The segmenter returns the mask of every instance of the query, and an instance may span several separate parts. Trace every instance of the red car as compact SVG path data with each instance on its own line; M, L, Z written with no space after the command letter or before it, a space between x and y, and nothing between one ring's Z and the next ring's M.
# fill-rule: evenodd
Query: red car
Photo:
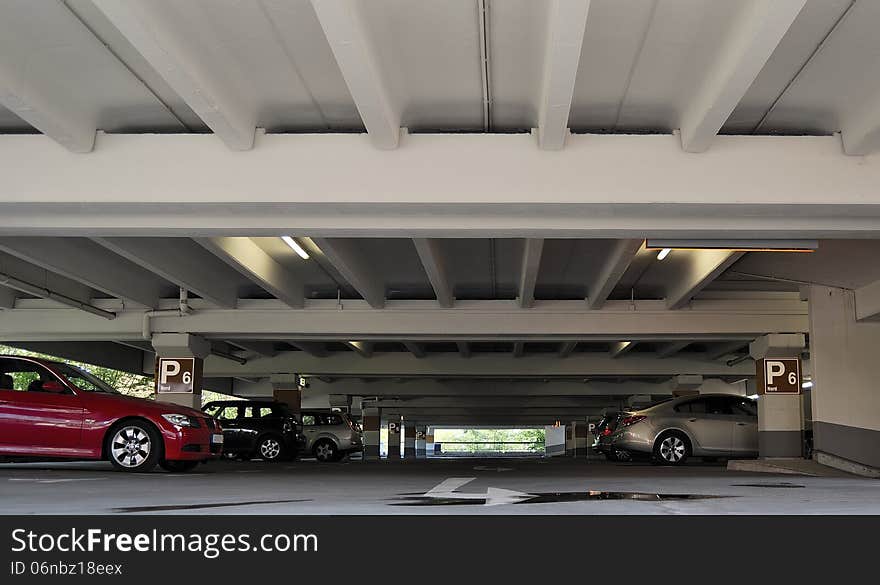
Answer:
M23 357L0 356L0 457L54 458L109 460L119 471L146 472L158 465L169 471L188 471L205 461L220 456L224 434L215 420L200 411L172 404L124 396L90 373L67 364Z

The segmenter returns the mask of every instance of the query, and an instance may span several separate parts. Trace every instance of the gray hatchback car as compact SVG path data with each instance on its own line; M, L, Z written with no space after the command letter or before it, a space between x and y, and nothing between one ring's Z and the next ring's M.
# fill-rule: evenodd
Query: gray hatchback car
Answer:
M357 426L346 413L325 411L303 410L301 414L303 430L306 440L304 452L311 453L321 462L335 461L353 452L360 452L363 447L362 436Z
M641 410L621 414L613 431L609 435L599 438L597 448L605 452L625 451L634 455L650 455L659 463L670 465L682 465L690 456L707 457L756 457L758 453L757 402L745 396L721 394L704 394L702 395L670 399Z

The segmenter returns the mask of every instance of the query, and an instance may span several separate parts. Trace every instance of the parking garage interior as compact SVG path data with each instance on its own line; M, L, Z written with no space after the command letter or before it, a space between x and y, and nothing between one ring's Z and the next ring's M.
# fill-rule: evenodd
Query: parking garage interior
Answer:
M68 0L53 3L5 2L0 13L0 345L151 377L161 358L193 358L202 376L190 393L158 392L154 399L201 408L203 389L245 399L274 399L295 410L344 411L363 428L364 450L333 465L215 462L180 480L200 487L169 504L150 495L158 478L112 477L102 463L0 464L8 488L33 484L34 491L3 498L3 510L63 513L63 503L47 501L55 479L77 484L73 497L90 513L173 512L169 505L227 504L226 513L272 512L475 513L453 494L485 494L479 513L545 513L555 506L572 513L878 512L872 479L880 478L880 404L875 363L880 347L880 183L876 3L803 0L764 2L460 1L439 3L294 1L207 2ZM592 449L596 424L605 413L635 411L665 398L721 393L758 398L758 458L741 465L696 461L680 470L636 462L611 464ZM434 432L454 428L535 428L546 432L543 447L513 459L474 461L435 450ZM694 494L718 499L647 504L631 497L536 502L537 494ZM797 392L775 395L766 391L765 360L797 360ZM92 498L92 483L136 493L110 506ZM405 497L438 492L451 507L405 506ZM807 494L795 503L773 484Z

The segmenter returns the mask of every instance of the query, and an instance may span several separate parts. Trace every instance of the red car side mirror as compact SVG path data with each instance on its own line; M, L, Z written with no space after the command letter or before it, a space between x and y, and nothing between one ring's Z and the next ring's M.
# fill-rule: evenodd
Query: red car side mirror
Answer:
M60 382L52 380L43 382L42 387L43 391L51 393L64 393L68 390Z

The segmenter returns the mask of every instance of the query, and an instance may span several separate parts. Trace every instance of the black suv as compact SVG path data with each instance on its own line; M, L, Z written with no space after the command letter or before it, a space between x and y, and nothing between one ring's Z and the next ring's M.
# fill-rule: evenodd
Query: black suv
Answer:
M277 461L295 458L305 444L301 420L283 403L271 401L234 400L210 402L203 407L204 412L220 421L224 432L224 454L234 457L245 458L258 458L267 461Z

